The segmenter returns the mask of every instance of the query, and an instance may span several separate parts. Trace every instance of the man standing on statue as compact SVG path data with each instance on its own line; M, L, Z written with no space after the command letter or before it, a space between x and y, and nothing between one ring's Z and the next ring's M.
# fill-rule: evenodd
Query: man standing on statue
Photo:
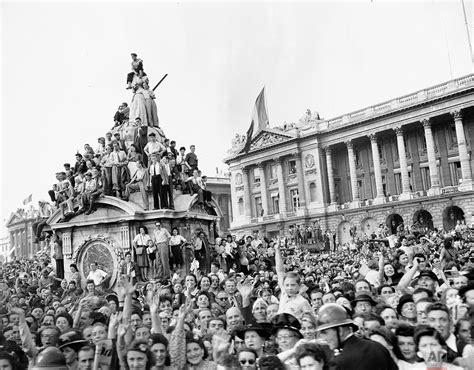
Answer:
M155 224L156 228L154 232L154 238L155 244L157 248L158 272L158 278L163 279L170 279L170 257L169 248L170 250L169 241L171 236L167 229L161 227L161 222L157 221Z

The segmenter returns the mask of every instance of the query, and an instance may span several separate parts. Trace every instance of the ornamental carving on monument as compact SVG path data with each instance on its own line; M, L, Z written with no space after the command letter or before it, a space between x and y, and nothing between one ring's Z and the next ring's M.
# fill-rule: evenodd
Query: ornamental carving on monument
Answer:
M260 148L266 146L282 142L286 139L284 137L265 132L256 141L251 144L250 149L251 150Z
M312 168L314 165L315 164L314 157L312 154L307 154L305 157L305 167L308 168Z
M243 181L242 174L240 173L238 173L235 178L235 184L238 186L242 185Z

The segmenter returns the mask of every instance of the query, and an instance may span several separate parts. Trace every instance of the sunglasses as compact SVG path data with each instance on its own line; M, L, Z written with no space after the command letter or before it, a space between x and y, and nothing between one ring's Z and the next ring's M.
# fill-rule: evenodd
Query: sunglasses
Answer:
M239 364L243 365L247 364L252 365L256 364L254 359L243 359L238 361L241 363Z

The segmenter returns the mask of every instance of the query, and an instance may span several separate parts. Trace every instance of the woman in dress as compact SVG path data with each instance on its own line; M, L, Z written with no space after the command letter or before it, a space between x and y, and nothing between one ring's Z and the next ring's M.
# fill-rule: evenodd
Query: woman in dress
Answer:
M149 86L148 81L144 81L143 84L143 94L145 98L145 103L147 115L148 123L149 126L159 127L159 122L157 110L157 106L155 100L155 95L153 91L149 89Z
M148 81L147 77L140 71L139 75L135 74L132 82L134 93L131 104L130 109L130 114L129 118L130 122L134 122L137 117L141 119L141 124L147 126L148 124L146 107L144 91L143 86L143 82Z
M146 250L148 246L148 243L151 239L145 226L141 226L139 229L139 234L136 235L133 241L132 250L136 260L137 265L139 269L140 278L143 282L148 280L148 269L149 263Z
M179 271L184 264L183 261L183 257L182 248L185 244L187 242L185 238L179 234L178 228L174 227L172 230L172 235L170 239L169 244L171 252L171 263L173 270L177 270Z
M136 146L133 144L131 144L128 150L127 156L128 162L127 166L130 172L131 179L134 175L137 169L137 163L142 160L142 158L141 154L137 153Z

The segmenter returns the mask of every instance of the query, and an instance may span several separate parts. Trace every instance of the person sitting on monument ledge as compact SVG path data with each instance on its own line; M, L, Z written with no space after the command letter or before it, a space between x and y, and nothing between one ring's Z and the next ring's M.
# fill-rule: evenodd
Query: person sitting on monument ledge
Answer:
M139 58L138 58L136 53L131 53L132 60L131 64L132 70L132 72L128 73L127 76L127 89L131 89L134 75L140 73L140 70L145 76L146 74L144 73L143 60Z
M93 148L88 144L86 144L88 143L84 144L84 152L83 156L89 158L94 157L95 155Z
M106 146L110 145L111 147L113 140L113 136L111 132L107 132L105 135L105 144Z
M64 196L63 201L59 204L59 208L61 211L62 216L61 220L63 220L68 217L74 214L74 210L71 206L70 200L75 197L74 196L74 190L71 185L70 183L64 183L64 188L62 192L63 196Z
M123 200L128 201L131 193L138 191L140 191L145 210L147 211L149 208L148 195L146 189L149 182L148 172L144 165L142 161L137 161L137 168L134 175L132 177L131 181L126 185L124 193Z
M101 179L97 168L93 168L92 173L86 173L85 178L85 189L83 194L81 198L81 205L77 213L81 213L85 211L85 214L88 215L95 211L95 203L102 193L103 189L103 184Z
M76 156L76 162L74 166L74 174L81 173L85 173L87 170L86 164L84 160L83 155L79 153L76 153L75 158Z
M98 145L95 150L95 157L100 159L99 160L99 162L103 154L105 154L106 150L106 148L105 137L100 137L97 139Z
M42 230L46 224L47 220L52 214L52 209L50 204L44 200L40 200L38 203L39 207L39 211L37 220L33 223L32 228L33 233L35 237L34 243L38 243L40 240L44 240L44 236L42 236Z
M125 121L128 121L129 117L130 110L127 103L123 102L118 108L117 111L114 116L114 128L117 127L121 126Z

